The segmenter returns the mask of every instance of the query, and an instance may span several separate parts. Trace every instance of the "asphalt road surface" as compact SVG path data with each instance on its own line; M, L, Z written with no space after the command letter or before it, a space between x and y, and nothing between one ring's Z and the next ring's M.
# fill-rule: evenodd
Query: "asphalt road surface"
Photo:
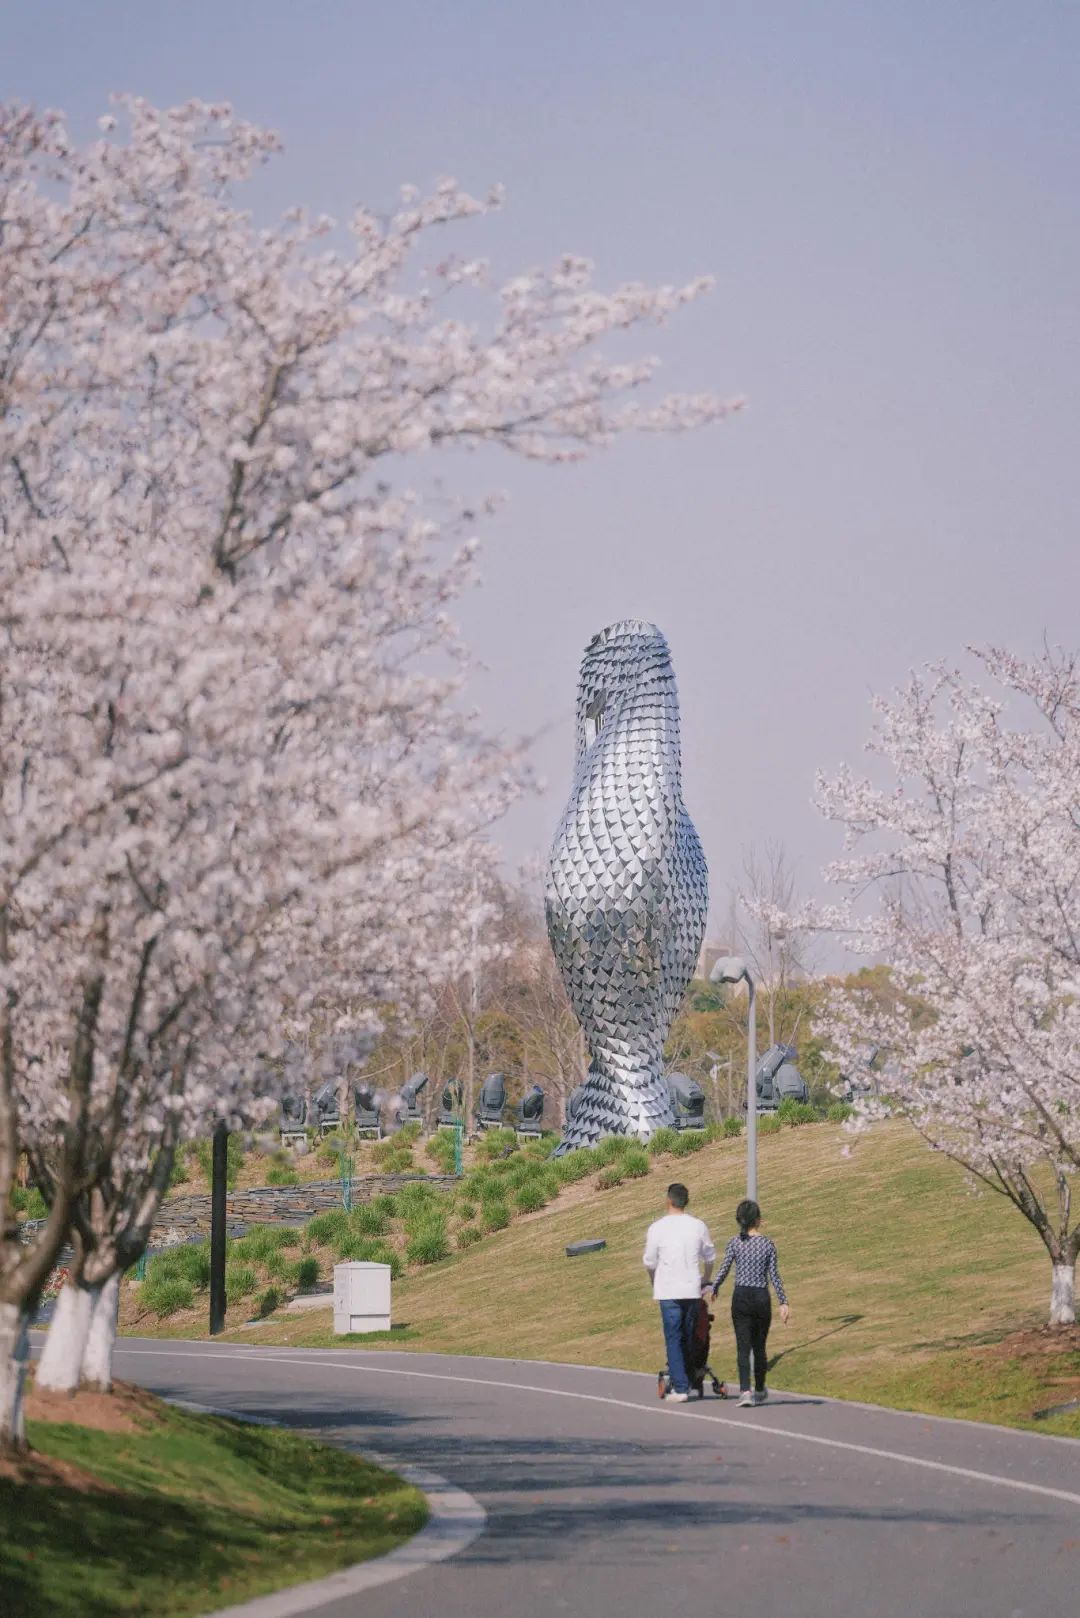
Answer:
M489 1512L487 1530L456 1558L372 1591L312 1609L322 1618L544 1618L557 1613L599 1618L1005 1618L1076 1618L1080 1610L1080 1442L774 1393L766 1407L746 1411L714 1398L681 1406L659 1404L651 1376L534 1363L396 1353L270 1349L126 1339L118 1346L117 1373L161 1394L267 1418L439 1473L475 1496Z

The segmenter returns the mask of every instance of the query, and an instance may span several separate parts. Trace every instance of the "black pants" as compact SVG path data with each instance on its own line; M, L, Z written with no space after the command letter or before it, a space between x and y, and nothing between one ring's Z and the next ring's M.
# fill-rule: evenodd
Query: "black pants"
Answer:
M751 1353L754 1361L754 1384L757 1391L763 1391L766 1385L767 1358L766 1344L771 1322L771 1301L768 1287L736 1286L733 1290L731 1310L736 1340L740 1391L748 1391L751 1385L750 1374Z

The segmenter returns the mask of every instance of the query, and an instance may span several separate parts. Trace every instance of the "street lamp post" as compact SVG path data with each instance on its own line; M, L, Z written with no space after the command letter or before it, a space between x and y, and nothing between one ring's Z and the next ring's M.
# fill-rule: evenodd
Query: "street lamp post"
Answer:
M210 1335L215 1335L224 1329L227 1303L225 1283L226 1233L227 1154L229 1130L226 1121L220 1120L215 1125L212 1140L211 1217L209 1324Z
M757 1201L757 1187L756 1022L756 987L746 962L741 958L732 956L718 958L710 973L710 982L733 984L745 980L748 991L747 1105L747 1198Z

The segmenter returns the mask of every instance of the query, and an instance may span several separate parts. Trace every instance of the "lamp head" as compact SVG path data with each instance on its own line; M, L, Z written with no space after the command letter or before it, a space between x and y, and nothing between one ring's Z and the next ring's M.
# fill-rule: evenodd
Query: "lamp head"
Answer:
M719 957L710 971L710 981L714 983L736 983L745 979L749 982L750 975L744 958L733 956Z

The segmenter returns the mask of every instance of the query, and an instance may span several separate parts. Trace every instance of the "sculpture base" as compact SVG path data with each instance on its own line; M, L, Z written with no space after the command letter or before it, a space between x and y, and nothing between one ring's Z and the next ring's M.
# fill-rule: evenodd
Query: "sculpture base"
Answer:
M594 1068L590 1072L574 1117L567 1123L562 1138L552 1155L558 1157L570 1151L594 1146L606 1136L622 1135L647 1143L658 1128L674 1126L674 1114L669 1087L662 1075L650 1074L624 1081L611 1081Z

